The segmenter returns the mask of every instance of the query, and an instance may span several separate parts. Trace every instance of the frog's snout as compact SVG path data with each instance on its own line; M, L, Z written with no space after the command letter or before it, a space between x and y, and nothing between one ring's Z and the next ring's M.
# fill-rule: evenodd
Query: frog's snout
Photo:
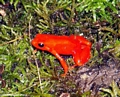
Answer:
M37 43L33 40L32 39L31 43L33 46Z

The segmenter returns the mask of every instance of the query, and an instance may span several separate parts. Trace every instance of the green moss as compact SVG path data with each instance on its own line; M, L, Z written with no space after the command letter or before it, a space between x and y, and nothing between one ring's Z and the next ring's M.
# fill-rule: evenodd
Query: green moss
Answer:
M46 33L62 35L79 34L83 33L86 36L93 42L92 53L92 57L89 63L94 64L99 56L99 54L96 49L95 45L97 41L96 35L90 33L90 27L94 26L93 22L100 20L106 19L111 23L110 28L114 24L118 25L117 21L113 21L111 18L115 16L118 12L117 7L119 7L117 4L117 0L108 1L102 0L103 1L97 0L86 0L85 2L82 0L64 0L66 1L60 0L0 0L1 6L0 10L3 10L6 14L5 16L0 13L0 64L5 66L2 74L1 82L5 81L5 87L2 87L3 83L0 83L0 96L12 96L16 95L17 96L28 95L46 97L54 97L61 92L54 93L55 89L55 85L60 86L59 81L65 78L58 77L63 72L59 62L55 60L56 58L50 54L39 51L34 55L34 48L32 47L30 42L36 33ZM104 52L107 49L113 47L114 49L113 54L115 54L115 58L119 59L120 55L119 50L120 46L119 43L117 27L115 25L115 28L105 29L104 30L107 30L107 33L104 33L103 29L101 31L102 26L99 30L99 38L102 37L103 44L100 49L100 53ZM68 78L68 85L75 88L74 81L73 83L69 81L70 78ZM84 92L86 93L81 93L82 97L86 97L86 96L90 95L90 92ZM112 10L110 14L108 9ZM67 59L68 64L69 63L69 59ZM110 43L107 46L106 43ZM71 60L70 63L74 63ZM79 93L76 92L77 96ZM99 61L101 62L102 58ZM85 29L85 33L83 29ZM88 23L88 25L85 24Z

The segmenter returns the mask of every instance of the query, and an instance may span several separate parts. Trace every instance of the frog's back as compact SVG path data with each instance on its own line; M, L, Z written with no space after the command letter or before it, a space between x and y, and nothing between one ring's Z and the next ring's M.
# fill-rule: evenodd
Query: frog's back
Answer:
M39 40L39 42L53 43L60 44L58 43L62 44L60 43L64 44L70 42L68 43L75 41L75 39L71 38L73 37L63 35L63 36L58 35L44 34L37 34L35 38Z
M81 36L73 35L67 36L63 35L63 36L58 35L44 34L37 34L35 38L40 42L48 43L52 43L56 44L54 43L59 44L69 44L67 43L71 44L69 43L76 44L80 43L81 45L81 43L89 45L91 45L91 44L88 40Z
M69 37L71 37L75 40L79 42L80 44L84 44L90 46L91 46L91 42L87 40L87 39L82 36L76 36L72 35Z

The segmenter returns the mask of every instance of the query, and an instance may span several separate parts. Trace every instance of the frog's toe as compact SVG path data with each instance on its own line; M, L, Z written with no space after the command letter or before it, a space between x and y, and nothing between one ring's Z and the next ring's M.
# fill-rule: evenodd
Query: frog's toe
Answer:
M59 76L63 77L66 77L66 73L62 74Z

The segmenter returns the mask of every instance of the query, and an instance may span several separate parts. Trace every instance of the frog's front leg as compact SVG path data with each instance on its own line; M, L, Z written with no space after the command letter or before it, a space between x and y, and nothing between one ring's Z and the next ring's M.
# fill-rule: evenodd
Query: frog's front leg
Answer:
M60 61L61 65L64 70L64 74L61 74L62 77L65 77L68 71L68 67L65 61L55 50L51 50L50 52Z
M91 47L87 46L83 49L81 49L77 50L77 53L73 54L73 58L75 63L75 66L74 64L72 68L74 68L76 66L82 66L83 65L89 60L90 56L90 51Z

